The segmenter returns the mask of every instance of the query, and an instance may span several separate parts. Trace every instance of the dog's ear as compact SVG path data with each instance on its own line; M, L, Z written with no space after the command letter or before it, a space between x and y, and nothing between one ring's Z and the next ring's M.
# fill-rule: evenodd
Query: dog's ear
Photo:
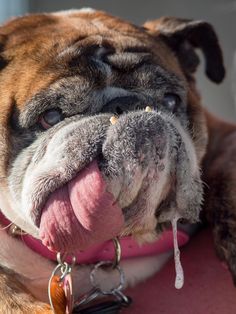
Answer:
M163 39L174 51L178 58L182 67L186 74L190 74L195 72L199 63L199 59L195 51L196 48L200 48L204 54L205 60L205 71L208 78L217 83L221 82L225 76L225 72L222 53L217 36L213 28L209 23L202 21L197 21L184 19L180 19L172 17L164 17L157 20L149 21L144 24L144 27L153 35Z

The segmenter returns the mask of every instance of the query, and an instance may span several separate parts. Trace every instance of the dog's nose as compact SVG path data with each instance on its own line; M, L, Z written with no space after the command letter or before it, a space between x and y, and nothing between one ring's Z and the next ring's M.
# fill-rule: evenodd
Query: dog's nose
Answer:
M145 107L144 102L143 104L137 96L130 95L132 96L128 96L116 97L111 100L102 108L102 112L110 112L115 113L119 115L123 113L131 111L138 110Z

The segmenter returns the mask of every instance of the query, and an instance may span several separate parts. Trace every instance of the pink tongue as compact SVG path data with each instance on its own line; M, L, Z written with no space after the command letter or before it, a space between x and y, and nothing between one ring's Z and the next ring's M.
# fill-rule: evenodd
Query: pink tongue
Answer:
M115 204L113 195L106 191L106 185L98 168L97 162L93 161L76 176L71 182L55 191L49 198L42 212L40 227L40 237L44 245L53 251L68 252L79 250L84 250L93 245L101 243L114 237L120 232L124 222L124 220L121 208Z

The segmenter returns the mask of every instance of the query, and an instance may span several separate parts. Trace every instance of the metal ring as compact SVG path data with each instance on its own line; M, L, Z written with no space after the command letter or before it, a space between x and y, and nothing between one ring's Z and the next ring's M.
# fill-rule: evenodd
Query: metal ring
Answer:
M64 263L63 265L59 265L61 266L60 270L61 272L60 281L64 281L63 280L66 276L67 274L71 273L72 268L71 267L68 263L64 262Z
M69 272L70 274L71 269L70 265L66 263L62 264L58 264L54 269L52 273L50 278L52 278L60 269L61 274L60 279L60 283Z
M72 266L74 266L76 262L76 256L68 254L69 253L63 253L61 256L61 252L58 252L57 255L57 260L58 264L62 265L66 263L65 261L67 257L71 256L72 258L72 263L69 264Z
M94 265L94 266L90 274L90 281L92 285L94 288L98 288L103 295L109 295L114 293L114 291L119 291L123 289L125 282L125 276L124 272L120 266L118 264L114 269L113 267L113 263L109 261L102 261ZM102 290L98 283L96 281L96 272L97 272L99 268L103 267L104 266L111 266L112 268L113 269L118 271L120 278L119 285L118 283L117 287L113 287L112 289L108 291Z
M114 245L115 251L115 257L113 262L113 266L114 270L119 264L121 259L121 246L118 238L117 237L112 239Z

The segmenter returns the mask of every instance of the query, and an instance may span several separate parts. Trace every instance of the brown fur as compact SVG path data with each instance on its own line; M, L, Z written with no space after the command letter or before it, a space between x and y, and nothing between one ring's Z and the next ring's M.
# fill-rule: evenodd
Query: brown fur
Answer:
M40 314L53 314L49 306L42 303L36 300L29 292L25 287L21 285L14 274L9 273L4 269L0 268L0 296L1 294L0 303L0 313L3 314L10 313L21 314L25 313Z

